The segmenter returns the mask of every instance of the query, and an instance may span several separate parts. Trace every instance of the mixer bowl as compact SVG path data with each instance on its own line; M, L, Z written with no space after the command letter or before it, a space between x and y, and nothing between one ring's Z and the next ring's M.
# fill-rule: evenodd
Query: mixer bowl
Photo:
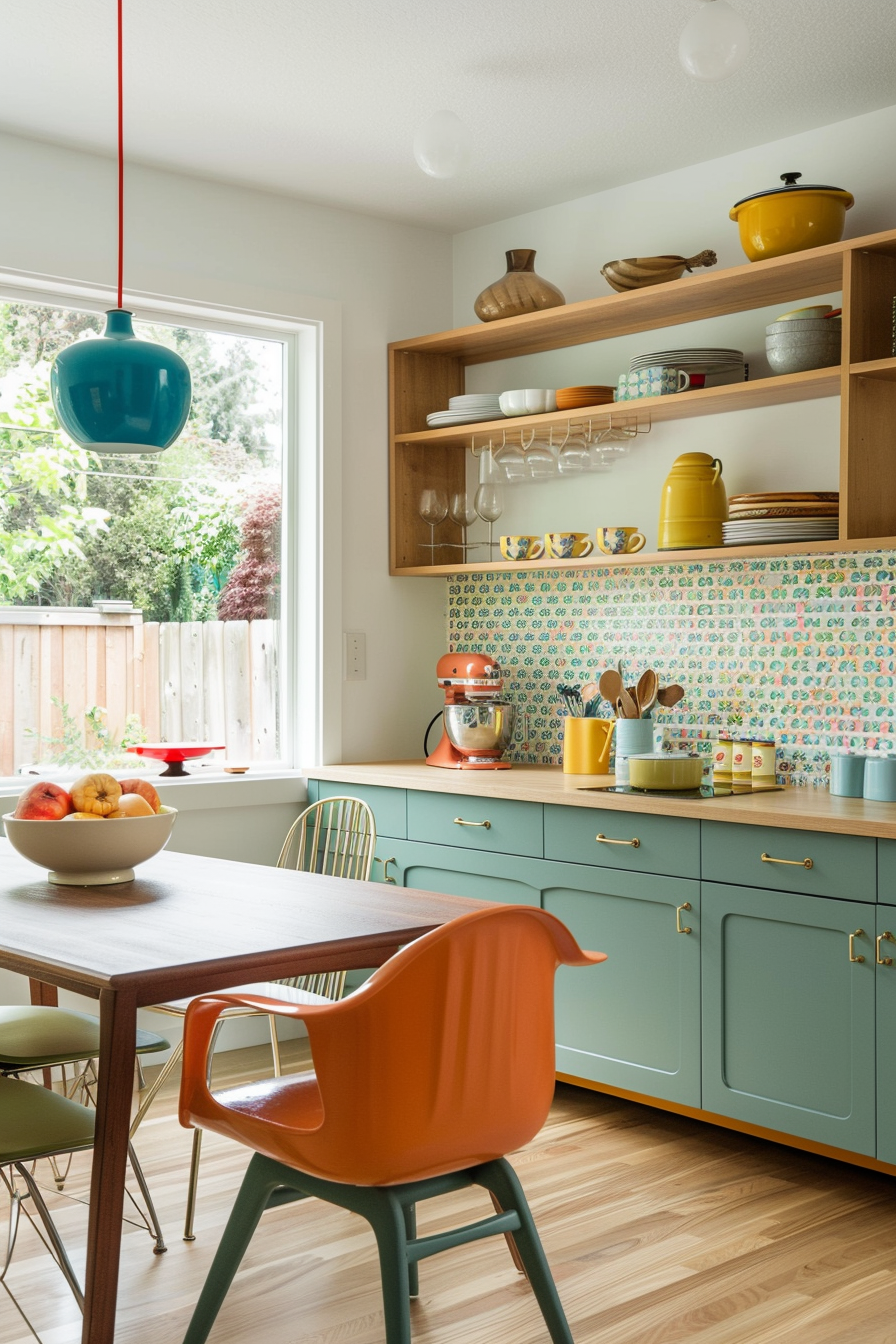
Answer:
M475 704L458 704L446 705L443 710L445 729L450 742L458 751L472 756L489 755L499 756L510 744L513 734L516 707L508 701L492 700Z

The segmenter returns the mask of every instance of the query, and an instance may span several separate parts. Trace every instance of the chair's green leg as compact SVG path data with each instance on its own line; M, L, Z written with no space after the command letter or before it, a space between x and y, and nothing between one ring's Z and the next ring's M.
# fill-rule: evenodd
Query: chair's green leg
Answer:
M406 1241L413 1241L416 1236L416 1208L414 1204L404 1205L404 1220ZM416 1298L419 1294L419 1263L415 1261L408 1265L409 1295Z
M408 1211L388 1188L355 1188L354 1193L361 1196L355 1204L356 1210L369 1221L376 1237L380 1263L387 1344L411 1344L409 1298L411 1289L407 1250L406 1216Z
M205 1344L222 1304L271 1195L282 1184L283 1172L280 1165L256 1153L251 1159L182 1344Z
M573 1344L573 1338L555 1286L553 1278L524 1193L513 1169L505 1159L497 1160L472 1169L468 1172L474 1181L496 1195L503 1209L516 1211L520 1220L520 1227L513 1235L527 1274L554 1344Z

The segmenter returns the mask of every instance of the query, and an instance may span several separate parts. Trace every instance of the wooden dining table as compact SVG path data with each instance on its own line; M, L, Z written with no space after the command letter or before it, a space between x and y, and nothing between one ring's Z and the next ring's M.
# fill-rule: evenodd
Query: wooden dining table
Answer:
M0 841L0 967L27 976L36 985L66 989L98 1000L101 1027L95 1144L92 1167L82 1344L114 1344L129 1121L132 1102L138 1008L244 984L312 972L379 966L402 945L456 917L483 906L478 900L166 851L140 866L136 880L120 886L75 887L54 885L5 841ZM52 1003L55 991L51 988L37 997Z

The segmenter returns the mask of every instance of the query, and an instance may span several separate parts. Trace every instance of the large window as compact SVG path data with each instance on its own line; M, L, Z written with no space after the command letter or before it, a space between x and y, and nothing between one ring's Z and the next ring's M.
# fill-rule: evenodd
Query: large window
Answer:
M187 426L176 444L162 454L122 456L82 450L59 431L48 395L49 368L56 351L74 340L92 340L103 330L103 314L30 302L0 302L0 776L49 767L60 770L137 762L124 748L141 741L220 742L231 765L281 761L286 753L281 726L282 647L281 547L288 418L285 413L289 338L283 335L135 321L137 335L177 348L192 370L194 399Z

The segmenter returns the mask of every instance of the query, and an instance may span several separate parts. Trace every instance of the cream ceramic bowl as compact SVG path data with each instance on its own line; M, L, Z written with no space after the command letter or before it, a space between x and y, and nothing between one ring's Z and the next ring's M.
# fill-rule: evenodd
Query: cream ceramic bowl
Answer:
M6 835L12 845L22 856L41 867L47 868L49 881L63 885L86 886L120 884L134 879L134 866L147 860L163 849L169 838L177 816L176 809L162 807L159 813L152 816L92 821L16 819L11 813L3 817Z
M529 389L504 391L499 398L499 406L505 416L529 415L553 412L557 410L556 391L552 389Z
M677 791L697 789L701 786L703 769L700 758L666 753L653 753L629 756L629 775L631 787L636 788Z

